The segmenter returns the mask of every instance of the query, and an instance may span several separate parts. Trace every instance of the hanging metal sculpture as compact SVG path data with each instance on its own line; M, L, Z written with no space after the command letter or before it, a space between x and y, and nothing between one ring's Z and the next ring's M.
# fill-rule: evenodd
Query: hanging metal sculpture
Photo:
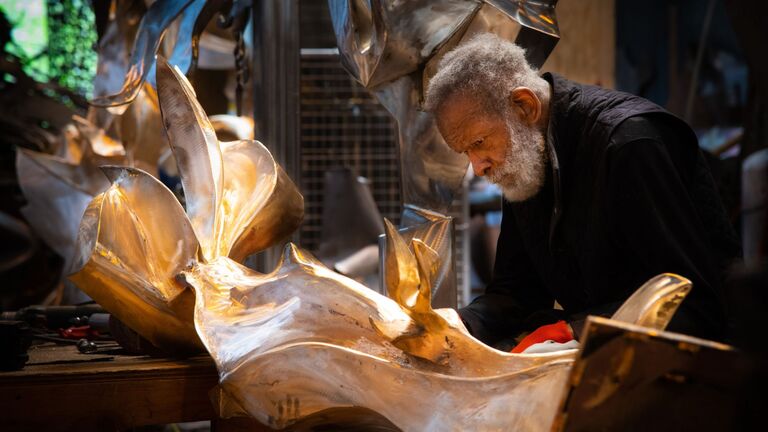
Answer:
M402 228L420 236L424 217L421 211L447 213L467 171L468 161L466 157L451 150L440 135L432 115L421 110L423 95L444 54L463 41L479 33L491 32L525 47L528 61L535 67L541 67L559 39L559 32L555 15L556 0L543 1L511 0L418 0L405 2L388 0L328 0L342 63L352 76L373 93L397 121L401 168L401 187L404 206ZM453 259L448 256L441 264L443 277L433 287L436 304L450 306L456 303L456 280ZM444 231L445 238L434 237L434 241L449 247L440 253L453 255L453 225ZM385 246L381 255L388 254ZM427 243L435 249L436 243Z
M223 14L221 24L232 29L235 46L233 52L238 71L236 104L240 115L241 94L248 77L244 41L242 37L251 5L250 0L174 0L154 1L138 21L136 0L120 0L112 4L111 14L114 19L109 23L99 48L100 56L106 60L100 64L92 105L109 109L113 113L120 114L139 94L146 81L155 87L156 56L160 54L165 56L185 74L196 64L200 49L200 38L206 26L217 12ZM120 13L132 15L132 20L119 16Z
M333 25L343 65L361 84L373 92L398 122L403 198L405 204L445 213L448 209L466 171L467 159L449 149L438 132L431 115L420 110L423 94L443 55L462 41L482 32L491 32L516 42L525 48L528 61L535 67L541 67L559 39L559 31L554 13L556 0L541 1L515 0L419 0L406 2L387 0L329 0Z

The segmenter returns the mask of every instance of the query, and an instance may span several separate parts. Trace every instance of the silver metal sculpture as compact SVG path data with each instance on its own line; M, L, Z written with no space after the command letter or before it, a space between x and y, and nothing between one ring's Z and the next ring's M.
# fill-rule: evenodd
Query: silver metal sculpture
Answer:
M410 224L423 222L420 210L446 214L467 171L468 161L465 156L452 151L441 137L432 115L421 110L423 94L443 55L458 44L478 33L491 32L508 39L513 39L526 49L527 60L535 67L541 66L559 39L559 32L554 14L555 0L546 1L416 0L407 2L388 0L329 0L329 7L343 66L363 85L372 91L397 122L401 165L401 186L404 208L402 223L405 230L418 230ZM456 279L453 262L447 259L442 263L444 276L434 287L436 304L451 306L456 304ZM440 251L452 254L453 226L444 232L445 238L432 238L451 247ZM381 255L388 254L385 242Z
M104 83L104 93L98 92L91 102L94 106L111 107L115 113L121 113L121 108L135 99L141 90L144 83L153 71L155 63L155 57L168 30L174 22L176 23L171 36L174 41L171 50L171 60L187 69L191 63L192 47L191 41L193 27L198 15L205 4L205 0L169 0L154 2L141 19L131 51L130 61L124 64L125 69L124 73L113 75L115 79L122 78L119 87L115 86L116 82ZM112 24L117 26L117 19Z

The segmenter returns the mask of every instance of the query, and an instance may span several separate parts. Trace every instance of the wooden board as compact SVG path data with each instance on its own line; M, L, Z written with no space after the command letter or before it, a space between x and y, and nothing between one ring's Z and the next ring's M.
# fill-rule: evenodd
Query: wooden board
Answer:
M581 349L572 369L563 401L552 428L553 431L624 431L739 430L744 412L744 389L749 378L749 360L744 354L726 345L673 333L656 331L651 329L597 317L590 317L583 332Z
M49 345L31 347L29 364L23 370L0 373L0 406L2 410L1 430L17 431L58 430L99 431L120 430L138 426L215 419L215 414L207 393L217 384L218 378L214 363L208 355L184 359L161 359L144 356L131 356L112 354L81 354L72 346Z

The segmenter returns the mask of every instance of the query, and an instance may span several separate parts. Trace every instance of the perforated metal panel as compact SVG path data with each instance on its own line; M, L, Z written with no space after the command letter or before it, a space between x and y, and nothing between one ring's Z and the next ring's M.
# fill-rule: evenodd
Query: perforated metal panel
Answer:
M311 50L303 49L301 60L301 133L300 137L302 178L300 187L305 199L305 218L300 235L302 246L314 251L319 247L322 209L323 178L327 170L340 167L350 168L355 174L369 178L374 198L382 215L397 223L401 212L399 160L396 143L396 127L391 117L385 109L341 67L338 55L332 50Z

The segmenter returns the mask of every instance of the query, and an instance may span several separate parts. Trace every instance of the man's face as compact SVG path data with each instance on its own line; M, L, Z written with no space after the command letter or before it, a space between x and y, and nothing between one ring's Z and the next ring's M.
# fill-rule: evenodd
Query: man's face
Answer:
M544 181L544 170L545 162L543 133L534 126L526 124L511 110L507 113L490 113L472 96L458 94L450 96L436 114L438 128L449 146L455 151L467 155L473 168L475 175L486 176L488 180L500 186L506 198L510 201L523 201L535 195L540 189Z

